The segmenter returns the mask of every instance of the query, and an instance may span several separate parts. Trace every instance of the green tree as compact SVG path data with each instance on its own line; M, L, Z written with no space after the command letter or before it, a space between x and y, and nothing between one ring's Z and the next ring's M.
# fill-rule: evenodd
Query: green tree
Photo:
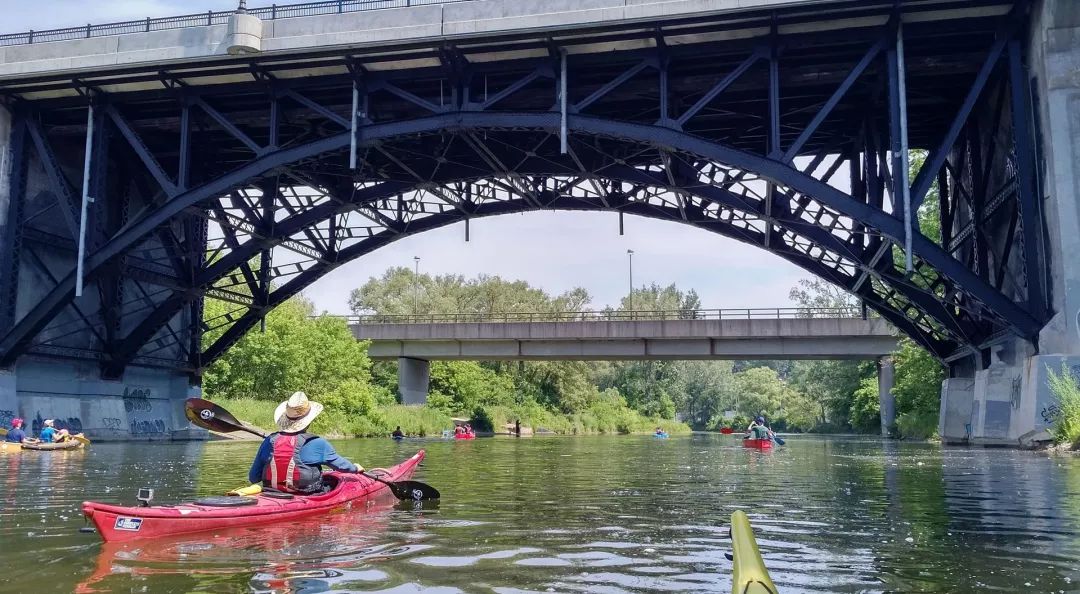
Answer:
M632 290L632 309L630 296L625 296L621 299L618 311L630 311L649 312L653 311L674 312L681 318L690 318L693 311L701 308L701 299L693 288L688 291L682 291L673 284L663 287L657 284L653 284Z
M349 410L370 410L371 404L385 398L385 391L372 388L367 345L355 340L343 319L328 316L312 317L313 305L302 298L292 298L267 314L265 332L250 331L204 372L203 389L208 396L234 399L243 398L278 401L299 390L307 392L314 399L331 400ZM208 298L203 309L206 320L219 320L230 317L235 305ZM209 344L225 330L223 326L205 333L204 343Z
M772 419L778 415L790 390L773 369L761 367L747 370L735 376L738 393L737 411L747 417L762 415Z
M901 340L899 349L894 356L895 368L895 382L892 392L896 399L897 427L903 437L926 438L936 433L940 404L940 388L945 376L945 370L941 363L913 341L906 337Z
M583 310L591 300L588 292L581 288L576 288L554 297L524 281L509 281L497 276L482 275L472 279L457 275L417 275L408 267L389 268L381 277L370 279L362 286L352 291L349 301L350 308L357 314L396 315L419 314L477 314L490 315L504 313L548 313Z

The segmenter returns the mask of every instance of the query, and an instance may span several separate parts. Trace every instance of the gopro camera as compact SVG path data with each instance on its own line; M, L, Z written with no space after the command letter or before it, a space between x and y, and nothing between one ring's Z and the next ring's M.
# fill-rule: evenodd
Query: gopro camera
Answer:
M149 507L152 500L154 492L152 488L139 488L136 499L145 507Z

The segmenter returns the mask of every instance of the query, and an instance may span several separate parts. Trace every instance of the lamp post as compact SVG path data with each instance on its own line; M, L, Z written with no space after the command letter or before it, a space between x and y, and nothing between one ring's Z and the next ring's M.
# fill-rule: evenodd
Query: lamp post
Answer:
M632 257L634 253L632 249L627 249L629 273L629 284L628 303L631 319L634 317L633 296L633 287L632 264Z
M413 296L413 315L418 316L418 285L419 275L418 270L420 259L418 256L414 256L414 263Z

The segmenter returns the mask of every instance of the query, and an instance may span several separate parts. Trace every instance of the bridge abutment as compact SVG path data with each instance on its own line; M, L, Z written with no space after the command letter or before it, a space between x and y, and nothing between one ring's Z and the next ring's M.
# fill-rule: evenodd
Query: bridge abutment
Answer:
M402 399L402 403L406 405L422 405L426 403L429 386L429 379L430 363L426 360L402 357L398 359L398 382L400 395Z
M93 440L206 440L207 432L191 425L185 417L184 399L199 395L199 389L190 385L186 374L134 366L129 368L121 381L102 380L97 362L65 361L25 357L12 369L0 371L0 423L9 428L11 417L22 417L35 434L40 430L45 419L55 419L57 427L84 433Z

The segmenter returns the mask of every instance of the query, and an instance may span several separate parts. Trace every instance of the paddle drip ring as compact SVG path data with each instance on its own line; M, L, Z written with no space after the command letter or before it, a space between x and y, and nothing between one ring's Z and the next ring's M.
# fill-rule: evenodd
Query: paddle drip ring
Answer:
M205 409L199 412L200 417L204 420L209 420L215 417L214 412L210 410Z

